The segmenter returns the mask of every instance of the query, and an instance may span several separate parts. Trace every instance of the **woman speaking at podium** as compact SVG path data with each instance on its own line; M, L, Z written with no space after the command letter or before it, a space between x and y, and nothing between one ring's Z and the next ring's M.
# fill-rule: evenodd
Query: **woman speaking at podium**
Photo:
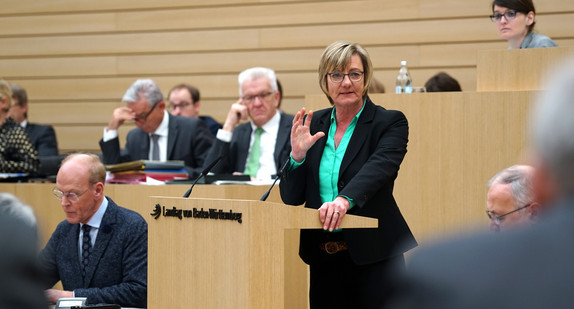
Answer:
M281 198L286 204L299 205L306 203L305 207L318 209L318 215L323 225L323 230L302 230L299 253L304 262L310 265L310 308L381 308L391 292L389 273L404 270L403 253L417 244L393 197L394 182L405 154L408 138L408 122L401 111L392 111L376 105L368 98L367 91L372 75L372 65L367 51L359 44L342 41L337 41L328 46L323 53L319 66L319 84L333 107L305 115L304 108L295 115L291 135L291 162L280 183ZM341 220L347 214L378 218L378 228L368 229L340 229Z

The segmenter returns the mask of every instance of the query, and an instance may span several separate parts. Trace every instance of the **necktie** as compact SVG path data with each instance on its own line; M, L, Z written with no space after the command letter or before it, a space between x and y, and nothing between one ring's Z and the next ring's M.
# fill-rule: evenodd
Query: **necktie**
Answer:
M253 177L256 177L259 168L260 148L260 144L261 134L263 131L263 129L259 127L255 130L255 135L253 144L249 155L249 159L246 166L245 174L249 175Z
M159 147L159 145L158 140L160 136L156 134L152 134L150 135L152 142L152 156L151 160L160 160Z
M91 228L89 225L85 224L82 227L83 232L82 243L82 262L81 266L83 278L84 277L86 276L86 269L89 261L89 257L92 249L91 242L90 232Z

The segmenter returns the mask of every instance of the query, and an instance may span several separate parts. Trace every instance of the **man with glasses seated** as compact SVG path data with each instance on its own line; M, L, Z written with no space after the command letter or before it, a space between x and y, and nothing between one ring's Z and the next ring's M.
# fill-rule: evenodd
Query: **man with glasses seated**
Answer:
M180 84L173 87L169 92L167 96L167 100L169 103L169 111L172 115L195 118L202 120L207 126L212 134L215 136L218 130L223 126L210 116L199 116L199 111L201 103L200 98L200 93L197 88L187 84Z
M218 131L215 142L209 153L209 158L223 157L222 161L213 168L213 173L230 174L234 173L250 175L253 180L270 181L288 158L291 150L290 137L293 116L282 113L279 109L280 94L278 90L275 72L271 69L260 67L254 67L241 72L238 77L240 98L231 106L222 129ZM242 124L239 123L247 119L251 120Z
M122 100L128 106L116 108L100 142L100 147L103 154L103 160L105 164L114 164L137 160L183 160L190 177L195 177L200 173L207 154L213 142L213 137L206 125L200 119L175 116L170 115L166 110L166 106L160 88L151 79L142 79L133 83L124 95ZM134 121L137 127L130 131L127 136L126 146L124 150L120 151L118 135L118 129L126 121Z
M40 255L40 265L44 275L45 295L50 303L56 303L59 298L86 297L88 304L117 304L123 307L147 307L147 222L137 213L119 206L110 198L104 195L105 169L97 155L89 154L72 154L64 159L57 175L56 186L52 192L60 203L66 217L58 226ZM64 290L52 289L59 280L62 284Z
M487 195L487 216L491 219L490 229L493 231L500 231L513 226L527 224L537 221L541 210L541 205L534 200L532 186L532 178L534 171L533 167L524 165L514 165L499 172L489 181L487 185L489 189Z

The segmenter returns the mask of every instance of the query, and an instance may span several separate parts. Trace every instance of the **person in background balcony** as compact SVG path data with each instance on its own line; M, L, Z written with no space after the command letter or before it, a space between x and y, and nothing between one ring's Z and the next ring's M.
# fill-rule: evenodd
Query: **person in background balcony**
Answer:
M501 38L508 41L509 45L508 49L520 49L531 48L554 47L558 46L553 40L546 36L538 33L533 32L535 24L535 9L532 0L494 0L492 3L492 10L493 14L489 16L491 20L495 24Z

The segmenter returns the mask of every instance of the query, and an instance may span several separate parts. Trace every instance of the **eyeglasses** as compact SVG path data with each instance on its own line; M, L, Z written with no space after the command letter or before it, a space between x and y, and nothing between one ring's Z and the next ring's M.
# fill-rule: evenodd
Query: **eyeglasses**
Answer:
M489 16L491 20L491 21L496 23L500 22L503 16L506 20L507 21L511 21L515 19L518 13L522 13L520 11L514 10L509 10L502 14L498 13Z
M348 76L350 80L354 82L358 82L362 80L364 75L364 71L355 71L348 73L336 72L328 73L329 76L331 81L335 83L339 83L343 81L346 75L347 76Z
M170 109L171 111L175 111L177 109L184 109L193 104L194 103L188 102L182 102L179 104L170 104Z
M506 213L499 216L487 210L486 213L489 219L493 221L496 225L500 225L503 220L504 220L503 217L504 217L515 212L519 211L532 205L532 203L530 203L526 205Z
M76 202L80 199L78 198L90 189L89 188L87 189L83 192L79 194L77 194L73 192L63 192L55 188L51 191L58 200L62 200L65 196L70 202Z
M159 102L157 103L155 103L152 107L144 116L136 115L136 120L140 120L144 122L146 121L149 116L154 110L156 106L157 106Z
M263 101L268 99L274 92L271 91L271 92L262 93L257 95L247 96L242 97L243 102L247 103L245 104L250 104L254 102L256 98L259 98L260 101Z

